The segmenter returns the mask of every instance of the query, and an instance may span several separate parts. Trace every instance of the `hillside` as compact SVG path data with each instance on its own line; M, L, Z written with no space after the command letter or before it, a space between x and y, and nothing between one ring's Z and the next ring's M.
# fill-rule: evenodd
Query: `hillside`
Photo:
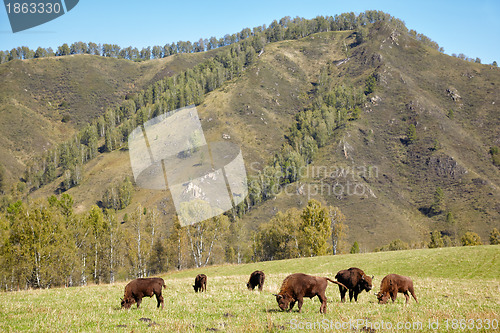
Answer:
M68 138L85 125L99 117L108 109L121 104L127 94L140 90L164 77L173 75L193 66L204 59L213 56L215 52L207 52L203 54L185 54L144 62L135 62L89 55L78 55L11 61L0 65L0 149L1 163L6 170L8 183L12 183L21 177L25 168L25 164L30 158L39 154Z
M389 326L380 327L382 322L395 328L402 325L398 331L407 332L457 332L457 325L472 325L470 331L491 332L486 328L487 322L495 330L498 326L500 275L500 252L498 246L468 247L418 250L321 257L236 265L216 266L193 270L187 270L161 275L166 281L164 310L158 310L154 299L144 298L140 309L120 310L120 302L126 283L68 288L41 289L6 293L0 293L0 331L46 332L63 331L149 331L190 332L213 331L242 332L292 332L296 326L318 323L327 324L331 331L344 331L334 325L353 321L356 331L391 330ZM381 280L386 274L399 273L412 278L419 303L411 299L408 306L404 306L404 297L399 293L395 304L377 305L375 294L362 292L357 303L341 303L337 287L329 285L326 290L328 301L326 314L319 314L320 303L317 298L305 299L301 313L280 311L272 293L277 293L284 278L290 273L301 272L334 278L337 271L352 266L361 267L368 275L375 275L372 292L378 292ZM267 274L262 293L248 291L245 285L251 272L259 268ZM191 286L195 276L201 272L208 276L207 293L196 294Z
M286 142L297 116L314 103L322 75L326 75L334 87L351 87L363 91L370 75L376 80L374 91L368 94L358 117L335 129L324 146L320 147L302 179L274 197L250 208L243 218L246 229L253 230L276 214L291 207L304 207L310 197L338 207L346 216L349 228L344 251L356 240L367 252L398 238L418 246L429 241L429 232L436 229L456 240L466 231L475 231L485 240L493 227L500 228L500 175L489 154L490 147L499 145L499 100L500 70L487 65L471 63L442 54L389 24L378 23L370 26L365 42L357 44L355 31L322 32L303 38L266 44L263 53L242 73L206 95L197 107L207 141L221 140L223 133L241 147L249 175L260 175ZM120 101L131 90L141 88L163 76L191 67L210 55L197 53L137 64L121 60L81 56L13 62L0 65L1 82L10 88L0 89L7 104L2 106L2 162L13 177L22 174L22 163L27 157L72 134L75 129ZM107 185L132 175L127 151L122 149L99 155L84 166L82 183L66 192L74 197L76 212L84 212L101 200ZM130 215L138 205L160 210L165 226L170 226L175 213L169 193L136 188L131 206L118 212L119 218ZM435 215L429 212L437 186L444 192L444 209ZM48 196L58 192L60 178L30 194L34 198ZM410 124L416 127L416 141L409 144L407 134ZM447 213L452 213L455 223L446 222ZM71 121L63 124L61 118L68 113ZM35 75L41 75L36 81L28 78Z
M348 81L363 87L365 78L373 73L377 78L377 88L370 96L360 120L350 122L346 129L329 145L321 150L318 157L309 169L308 176L297 187L303 186L303 196L280 195L275 201L264 204L264 208L254 213L254 221L270 218L276 210L283 210L287 207L304 205L308 197L307 190L315 197L337 206L346 214L349 226L349 243L357 241L368 249L377 244L385 244L398 237L410 243L427 239L429 231L436 229L453 237L471 229L486 238L489 230L500 224L500 170L491 162L490 147L498 144L500 114L498 110L499 91L494 87L499 84L500 72L498 68L465 62L423 46L415 40L386 27L380 27L371 30L369 42L354 48L350 60L333 68L333 75L338 76L339 83ZM443 188L446 203L445 212L436 215L428 214L437 187ZM414 144L405 144L409 124L415 125L418 138ZM456 223L446 223L447 212L451 212ZM455 101L450 90L460 96ZM454 110L453 117L447 117L450 110ZM325 176L324 169L330 172L331 176ZM331 185L341 184L335 190ZM433 149L436 142L439 148Z

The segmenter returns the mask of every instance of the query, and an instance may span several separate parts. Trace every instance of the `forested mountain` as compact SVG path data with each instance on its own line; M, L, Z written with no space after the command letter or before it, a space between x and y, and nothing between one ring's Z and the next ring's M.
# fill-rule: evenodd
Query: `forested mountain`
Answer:
M1 162L2 218L2 259L7 268L19 256L23 265L1 272L5 288L113 281L116 275L121 278L213 263L252 261L348 252L355 240L362 251L371 251L390 243L393 248L459 244L465 232L476 232L486 243L493 228L500 228L499 123L499 68L444 55L435 42L406 28L402 22L383 13L370 11L357 16L349 14L310 20L285 18L266 27L246 29L214 47L192 48L175 55L161 54L165 58L140 62L85 54L10 61L0 65ZM134 185L127 147L128 134L137 126L162 113L195 103L207 141L229 140L241 147L249 179L249 194L244 202L227 214L190 228L181 228L176 221L173 203L168 191L143 190ZM23 230L42 225L32 237L23 237Z

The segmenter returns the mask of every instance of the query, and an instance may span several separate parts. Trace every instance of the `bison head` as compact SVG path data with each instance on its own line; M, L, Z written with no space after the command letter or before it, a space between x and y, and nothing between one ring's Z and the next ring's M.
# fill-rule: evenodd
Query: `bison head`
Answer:
M272 294L276 296L276 299L281 310L286 311L292 299L291 298L291 297L285 294L286 295L278 294Z
M372 282L373 276L371 277L365 274L361 277L360 286L362 287L359 289L367 291L368 293L372 288Z
M389 293L384 293L380 292L376 294L379 304L386 304L389 298Z
M127 297L125 299L121 298L121 306L122 308L129 309L135 301L133 298Z

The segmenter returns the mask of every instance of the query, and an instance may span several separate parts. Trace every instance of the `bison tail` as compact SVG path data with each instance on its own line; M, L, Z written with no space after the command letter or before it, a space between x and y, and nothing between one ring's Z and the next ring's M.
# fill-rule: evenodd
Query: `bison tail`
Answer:
M332 280L328 278L326 278L327 280L333 283L343 287L347 289L350 289L348 288L344 285L341 283L337 281Z

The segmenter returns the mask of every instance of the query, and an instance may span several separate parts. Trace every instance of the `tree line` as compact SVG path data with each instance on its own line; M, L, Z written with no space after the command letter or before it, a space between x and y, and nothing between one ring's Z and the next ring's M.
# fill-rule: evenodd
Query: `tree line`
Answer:
M45 288L61 286L78 286L90 284L111 283L115 281L153 275L171 270L205 266L210 264L235 263L323 255L331 252L330 236L335 247L346 235L341 231L345 219L338 208L325 206L312 199L302 211L294 209L277 215L269 222L250 234L240 219L231 214L218 216L191 226L181 227L177 218L171 226L165 223L156 209L148 209L138 205L128 217L125 224L117 219L115 210L92 206L87 212L75 213L73 206L73 199L68 193L26 203L19 201L10 204L0 215L0 289L7 291L34 288ZM203 202L199 208L203 209Z
M356 16L353 12L330 16L318 16L312 19L307 19L299 17L292 18L288 16L275 20L268 26L264 25L252 28L245 28L238 33L230 34L220 37L200 38L197 42L181 41L147 47L140 49L131 46L125 47L107 43L99 44L92 42L85 43L81 41L70 44L65 43L55 49L39 47L35 50L22 46L8 50L0 51L0 64L17 59L28 59L70 55L75 54L85 54L138 61L163 58L176 54L202 52L234 44L249 38L256 36L263 39L266 43L301 38L319 32L332 31L353 30L378 21L389 21L405 32L409 32L403 22L386 13L380 11L368 10ZM437 49L442 50L436 43L426 36L410 29L410 34L427 45Z
M0 213L0 289L6 291L63 286L69 287L112 282L163 273L168 271L226 263L241 263L315 256L347 252L346 236L348 231L344 216L338 208L311 199L303 209L291 208L284 212L279 212L269 221L260 225L255 231L250 231L233 211L187 227L181 227L177 218L169 226L161 219L159 211L137 205L125 222L117 220L115 209L103 209L95 205L85 212L76 213L73 206L73 199L68 193L26 203L19 201L12 203ZM432 231L429 244L411 245L398 239L374 251L389 251L427 247L432 248L455 245L437 231ZM481 240L476 233L466 232L460 240L462 246L482 245ZM490 244L500 244L500 232L494 228L489 237ZM355 242L351 248L350 253L359 253L359 243ZM203 210L206 203L200 202L198 208Z

